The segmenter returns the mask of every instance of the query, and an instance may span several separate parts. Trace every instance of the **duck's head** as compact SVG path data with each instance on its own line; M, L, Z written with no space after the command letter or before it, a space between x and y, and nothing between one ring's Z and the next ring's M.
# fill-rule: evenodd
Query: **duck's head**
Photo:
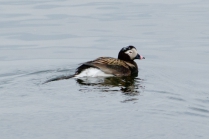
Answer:
M118 59L126 61L133 61L135 59L144 59L146 58L138 54L137 49L133 46L129 45L131 46L124 47L121 49L118 55Z

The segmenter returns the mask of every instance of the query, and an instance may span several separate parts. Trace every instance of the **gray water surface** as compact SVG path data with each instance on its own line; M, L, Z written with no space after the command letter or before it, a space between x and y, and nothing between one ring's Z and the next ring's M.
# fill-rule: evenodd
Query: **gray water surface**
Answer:
M177 0L164 1L160 0L149 0L145 2L140 2L136 0L129 1L109 0L96 2L92 0L83 1L47 0L38 1L32 0L28 1L24 0L0 0L0 97L0 139L74 139L93 138L105 139L109 138L118 139L174 139L178 138L203 139L209 139L209 71L209 0L187 0L183 1ZM81 80L75 79L62 80L43 84L42 83L49 79L73 74L80 63L102 56L116 57L121 48L128 45L134 45L140 54L147 58L143 60L136 60L139 67L139 76L133 79L103 78L86 78Z

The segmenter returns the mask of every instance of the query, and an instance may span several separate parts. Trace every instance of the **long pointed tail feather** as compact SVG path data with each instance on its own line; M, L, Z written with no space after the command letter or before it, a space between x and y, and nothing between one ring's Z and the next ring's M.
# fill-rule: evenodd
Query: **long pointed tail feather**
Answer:
M50 79L44 82L43 84L54 81L56 81L60 80L73 78L75 75L70 75L66 76L62 76Z

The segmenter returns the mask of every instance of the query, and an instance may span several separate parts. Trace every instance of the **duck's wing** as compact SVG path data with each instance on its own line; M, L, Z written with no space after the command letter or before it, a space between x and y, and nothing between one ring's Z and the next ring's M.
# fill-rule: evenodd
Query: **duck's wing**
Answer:
M108 74L112 74L116 76L129 76L131 75L131 71L130 68L134 67L134 65L130 63L126 62L125 61L114 58L108 57L100 57L95 60L84 63L83 64L83 65L97 68Z

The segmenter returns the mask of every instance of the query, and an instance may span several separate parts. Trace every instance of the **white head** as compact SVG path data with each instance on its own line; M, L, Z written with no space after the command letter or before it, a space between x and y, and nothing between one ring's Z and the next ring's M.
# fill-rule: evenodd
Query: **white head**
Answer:
M138 53L135 47L133 46L129 46L122 48L119 53L118 55L118 59L119 59L123 60L128 61L136 59L144 59L146 58L142 56L138 54Z
M133 60L135 59L138 53L136 49L134 48L131 49L126 51L125 53L128 55L129 55L130 59Z

